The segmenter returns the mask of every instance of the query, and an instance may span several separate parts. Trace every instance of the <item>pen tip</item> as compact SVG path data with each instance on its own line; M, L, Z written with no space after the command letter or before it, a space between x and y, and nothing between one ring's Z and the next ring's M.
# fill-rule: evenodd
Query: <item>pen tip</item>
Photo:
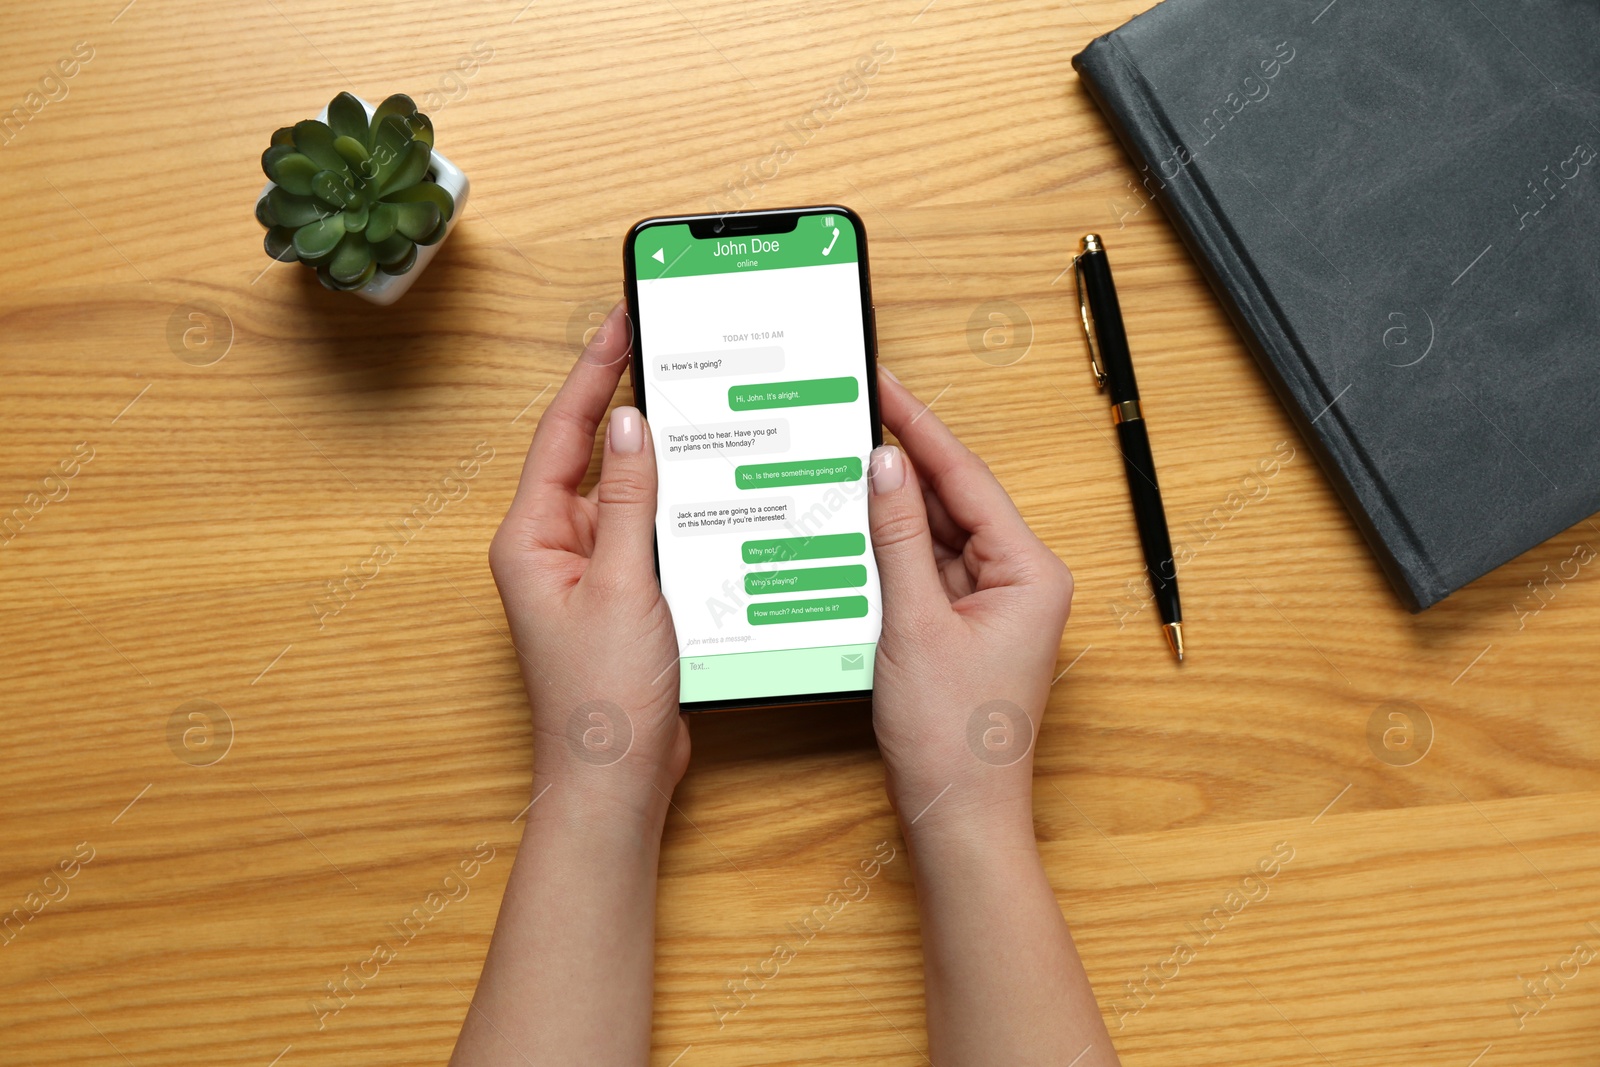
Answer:
M1185 654L1181 623L1170 623L1163 626L1168 643L1178 662L1182 663L1185 659Z

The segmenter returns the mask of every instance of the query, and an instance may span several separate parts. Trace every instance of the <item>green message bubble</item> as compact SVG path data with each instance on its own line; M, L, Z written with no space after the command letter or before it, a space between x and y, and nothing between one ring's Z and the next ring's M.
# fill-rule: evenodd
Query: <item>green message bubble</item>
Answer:
M838 377L730 387L728 393L729 407L735 411L847 403L855 401L859 396L859 381L854 377Z
M765 563L782 563L792 561L864 555L866 548L866 535L859 533L817 535L810 537L766 539L742 542L743 562L750 564Z
M846 596L821 599L750 604L747 608L747 618L751 625L764 625L840 619L861 618L868 614L868 600L862 596Z
M746 574L745 579L745 591L752 594L793 592L862 587L867 583L867 570L862 564L841 566L783 570Z
M761 489L797 485L856 481L862 477L862 460L858 457L843 457L834 459L743 465L735 468L735 486L741 490Z

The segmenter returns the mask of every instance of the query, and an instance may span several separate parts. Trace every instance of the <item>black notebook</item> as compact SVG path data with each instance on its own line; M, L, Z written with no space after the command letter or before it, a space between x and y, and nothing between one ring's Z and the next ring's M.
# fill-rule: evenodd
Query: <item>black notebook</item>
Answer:
M1414 612L1600 510L1600 4L1595 0L1409 0L1404 4L1343 0L1169 0L1090 44L1072 63L1133 158L1137 184L1164 207L1370 542L1401 598Z

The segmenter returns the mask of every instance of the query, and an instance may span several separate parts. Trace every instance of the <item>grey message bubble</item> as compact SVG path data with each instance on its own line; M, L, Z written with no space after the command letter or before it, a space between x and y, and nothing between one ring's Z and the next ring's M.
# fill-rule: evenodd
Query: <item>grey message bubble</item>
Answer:
M672 532L678 536L689 536L765 529L787 523L793 511L795 500L791 497L750 497L731 501L706 502L674 507L670 514Z
M779 346L760 346L718 351L685 353L651 356L650 361L659 379L676 380L738 375L770 373L781 371L785 368L784 349Z
M783 452L790 448L790 428L787 418L769 418L759 420L667 428L661 431L666 448L666 459L673 460L716 457L723 455L739 456Z

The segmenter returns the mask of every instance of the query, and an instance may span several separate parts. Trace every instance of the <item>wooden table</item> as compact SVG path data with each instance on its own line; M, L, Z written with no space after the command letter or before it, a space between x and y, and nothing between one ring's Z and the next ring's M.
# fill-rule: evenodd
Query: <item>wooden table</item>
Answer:
M1529 586L1600 534L1585 522L1416 618L1401 610L1348 517L1157 208L1138 209L1129 165L1068 66L1077 49L1137 13L1147 0L749 4L723 0L393 2L338 10L300 0L99 0L23 7L7 16L2 105L26 109L0 150L7 237L0 261L0 513L27 517L0 545L5 756L0 782L0 915L15 915L0 946L1 1064L442 1064L468 1006L520 833L531 759L527 706L485 557L535 424L588 327L620 294L620 237L637 217L726 206L733 182L759 207L842 201L862 212L870 232L883 359L992 465L1038 531L1074 567L1078 591L1036 765L1040 846L1126 1064L1592 1065L1600 1032L1600 742L1594 570L1535 600ZM662 854L655 1064L924 1063L918 926L903 853L745 1008L718 1024L713 1005L883 841L900 848L867 718L841 710L700 719ZM251 211L267 136L347 88L372 99L407 90L434 116L442 149L472 176L472 204L437 259L398 306L379 310L321 290L303 269L268 265ZM1115 257L1176 540L1197 552L1183 576L1191 662L1173 665L1137 585L1142 571L1126 489L1074 319L1068 260L1079 233L1102 231ZM335 1013L326 987L383 941L398 953ZM482 841L491 858L453 899L431 896ZM493 454L465 484L443 481L474 450ZM47 78L77 45L93 52L69 80ZM882 65L828 100L876 45ZM327 592L348 574L367 574L345 603ZM421 506L427 520L404 541L395 528ZM774 175L767 159L783 137L793 153Z

